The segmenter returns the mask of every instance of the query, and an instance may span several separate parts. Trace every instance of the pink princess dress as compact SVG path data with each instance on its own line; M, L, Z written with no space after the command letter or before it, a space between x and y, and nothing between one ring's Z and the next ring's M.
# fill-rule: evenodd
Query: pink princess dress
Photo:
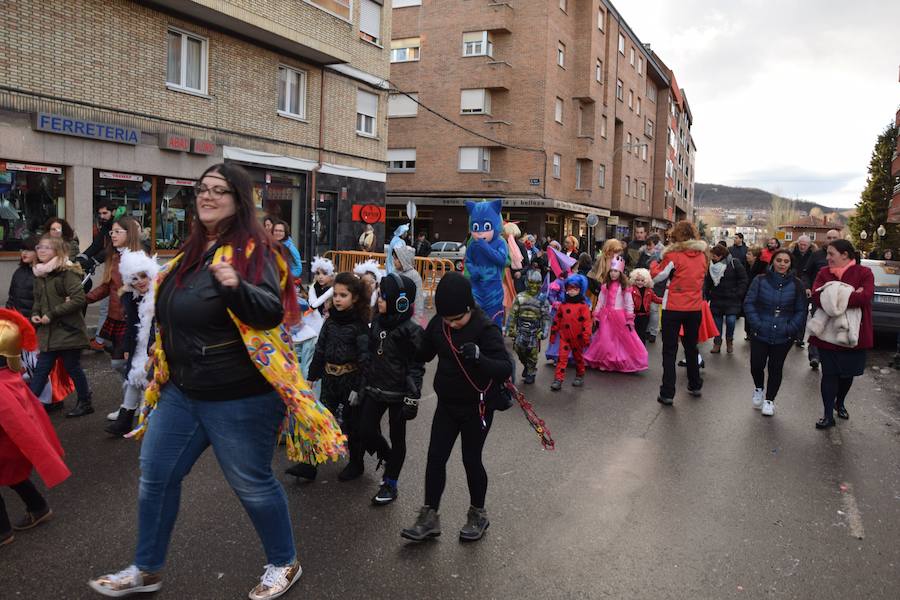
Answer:
M617 280L602 286L594 313L594 320L598 323L598 327L584 356L585 361L589 367L599 370L628 373L642 371L648 369L648 355L647 350L634 329L634 306L630 289L623 290Z

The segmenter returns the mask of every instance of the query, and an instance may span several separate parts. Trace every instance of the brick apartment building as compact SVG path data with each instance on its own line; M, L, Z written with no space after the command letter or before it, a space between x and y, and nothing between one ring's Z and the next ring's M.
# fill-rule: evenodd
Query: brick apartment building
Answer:
M305 258L329 248L353 247L362 227L361 214L377 224L382 236L386 145L386 79L389 73L390 13L380 0L268 0L161 0L138 2L124 0L20 1L6 4L0 49L0 273L9 275L22 239L57 214L73 224L84 248L90 240L96 204L111 198L142 222L155 252L173 254L189 228L194 181L207 166L224 160L245 164L256 182L254 192L259 210L288 220Z
M611 4L603 0L512 0L505 2L479 0L393 0L391 86L398 91L389 97L388 229L406 221L404 205L411 200L418 205L416 229L443 240L464 240L467 233L464 200L503 197L505 218L520 222L523 230L542 236L587 235L586 216L599 216L594 238L628 237L636 224L665 230L676 216L674 163L672 177L672 210L654 206L656 172L665 173L665 139L673 77L638 38ZM692 182L693 156L685 156L686 166ZM690 214L684 201L681 214Z
M889 207L887 219L888 223L900 223L900 183L894 185L891 201ZM900 177L900 135L898 135L895 150L893 154L891 166L891 174L895 179ZM895 124L900 129L900 109L898 109L895 115Z

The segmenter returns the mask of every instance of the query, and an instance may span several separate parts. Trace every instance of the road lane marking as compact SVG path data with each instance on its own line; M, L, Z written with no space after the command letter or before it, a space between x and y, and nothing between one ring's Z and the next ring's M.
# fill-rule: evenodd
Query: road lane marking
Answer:
M860 540L864 538L864 530L862 520L855 497L853 493L853 489L851 484L845 482L840 484L839 488L842 495L842 503L844 507L844 512L848 522L849 530L850 535Z

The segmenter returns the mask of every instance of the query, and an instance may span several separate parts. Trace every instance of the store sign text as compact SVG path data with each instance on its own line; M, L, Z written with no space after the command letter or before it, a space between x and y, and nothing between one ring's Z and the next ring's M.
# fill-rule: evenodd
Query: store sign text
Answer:
M121 173L101 171L99 174L100 178L109 179L124 181L143 182L143 176L139 175L125 174Z
M20 163L14 162L9 162L5 163L0 163L0 171L19 171L60 175L63 171L62 168L49 166Z
M37 113L35 117L35 130L46 132L125 144L137 145L140 140L140 133L137 129L78 119L50 113Z

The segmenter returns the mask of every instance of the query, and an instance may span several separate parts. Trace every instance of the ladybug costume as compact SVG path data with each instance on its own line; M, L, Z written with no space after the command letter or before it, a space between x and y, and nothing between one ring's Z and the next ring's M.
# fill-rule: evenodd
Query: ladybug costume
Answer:
M564 302L560 304L556 312L551 330L551 342L558 338L560 342L560 351L554 379L560 381L564 380L570 350L576 364L576 377L583 377L586 369L583 352L590 342L592 327L591 313L585 297L588 285L587 279L582 275L575 274L568 277L565 282L566 293ZM568 294L570 288L578 289L578 294L574 296Z

